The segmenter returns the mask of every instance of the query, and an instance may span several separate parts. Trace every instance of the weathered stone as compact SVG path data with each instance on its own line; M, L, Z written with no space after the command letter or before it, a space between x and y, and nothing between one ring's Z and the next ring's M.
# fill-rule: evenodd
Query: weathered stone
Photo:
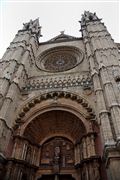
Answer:
M7 180L17 180L28 179L32 180L39 179L62 179L71 180L75 179L86 180L110 180L120 180L120 174L119 170L120 162L120 78L119 53L117 47L120 44L115 44L106 28L96 14L85 10L81 20L81 27L82 37L78 38L64 34L64 32L47 42L39 43L39 38L41 35L39 23L39 19L25 23L22 30L19 30L0 62L0 153L0 178Z

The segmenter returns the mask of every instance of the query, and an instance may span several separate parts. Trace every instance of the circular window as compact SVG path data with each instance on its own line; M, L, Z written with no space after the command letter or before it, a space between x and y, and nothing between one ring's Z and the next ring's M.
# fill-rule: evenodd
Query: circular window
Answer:
M83 53L79 50L77 48L69 47L55 47L57 48L50 49L44 52L37 58L36 63L37 67L43 70L51 72L59 72L68 70L75 67L76 66L82 61L83 57Z

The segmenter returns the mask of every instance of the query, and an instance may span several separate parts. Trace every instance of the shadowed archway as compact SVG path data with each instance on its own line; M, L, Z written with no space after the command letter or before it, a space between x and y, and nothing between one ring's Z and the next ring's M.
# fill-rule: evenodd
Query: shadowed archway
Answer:
M86 130L84 125L80 119L73 114L69 112L65 111L57 110L52 110L54 111L49 111L42 114L36 117L34 120L29 123L25 130L24 135L26 137L30 140L41 144L41 141L44 141L44 139L49 138L52 136L64 136L71 140L75 142L79 141L82 136L86 134Z
M85 109L86 103L84 108L80 103L79 105L74 101L70 99L66 99L62 97L63 98L58 98L58 102L53 102L53 100L49 99L40 103L35 106L23 117L22 122L20 128L16 132L15 141L16 141L14 153L15 153L16 157L19 156L29 167L29 164L35 165L32 170L31 175L37 179L48 180L46 179L63 180L74 180L72 177L78 178L79 176L83 180L86 178L86 168L91 172L96 170L98 178L100 176L99 171L99 158L96 153L96 134L95 130L96 124L91 118L89 111L89 109ZM18 154L19 150L21 150L19 154ZM90 173L90 179L92 176ZM78 170L78 169L79 167L82 167ZM22 171L24 172L24 167Z

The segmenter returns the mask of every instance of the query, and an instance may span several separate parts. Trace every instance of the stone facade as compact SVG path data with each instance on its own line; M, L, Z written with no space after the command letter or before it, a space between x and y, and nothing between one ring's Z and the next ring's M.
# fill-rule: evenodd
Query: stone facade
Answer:
M106 27L96 15L96 13L85 11L80 20L82 36L81 38L76 38L62 33L56 37L46 42L40 43L38 41L41 34L41 29L38 19L23 24L23 29L19 30L15 37L7 49L0 62L0 156L0 179L11 180L54 180L108 180L119 180L120 178L120 104L120 57L119 53L120 45L114 42Z

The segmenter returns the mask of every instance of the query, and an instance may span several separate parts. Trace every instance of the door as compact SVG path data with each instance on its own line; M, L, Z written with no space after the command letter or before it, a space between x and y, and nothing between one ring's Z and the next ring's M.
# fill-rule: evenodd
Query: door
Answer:
M70 175L44 175L39 179L37 180L76 180Z
M43 176L39 179L37 180L55 180L55 179L54 175L41 175Z

